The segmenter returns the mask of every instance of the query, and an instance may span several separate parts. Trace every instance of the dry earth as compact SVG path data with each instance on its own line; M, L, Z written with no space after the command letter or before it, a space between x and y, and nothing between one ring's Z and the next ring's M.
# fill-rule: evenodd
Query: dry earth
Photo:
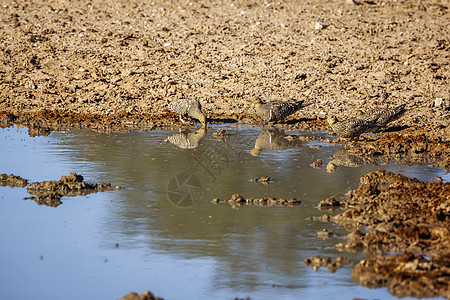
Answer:
M328 113L346 117L356 109L379 105L388 106L406 103L409 111L397 124L414 129L427 127L427 132L449 137L450 104L449 93L449 62L450 55L448 1L343 0L339 1L145 1L3 1L0 22L0 108L4 121L51 120L57 114L59 124L107 129L121 123L140 128L176 122L171 114L167 122L167 102L183 97L192 97L200 100L207 115L220 121L231 119L252 123L253 109L248 101L251 97L261 96L265 99L307 99L315 103L295 115L294 120L323 119Z

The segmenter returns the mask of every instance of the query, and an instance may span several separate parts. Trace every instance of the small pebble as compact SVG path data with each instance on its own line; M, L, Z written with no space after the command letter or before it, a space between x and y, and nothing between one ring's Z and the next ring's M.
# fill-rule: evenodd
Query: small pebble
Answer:
M443 104L443 98L436 98L434 101L434 106L437 107L441 107Z
M328 27L329 26L321 22L316 22L315 27L313 27L317 30L321 30L324 29Z

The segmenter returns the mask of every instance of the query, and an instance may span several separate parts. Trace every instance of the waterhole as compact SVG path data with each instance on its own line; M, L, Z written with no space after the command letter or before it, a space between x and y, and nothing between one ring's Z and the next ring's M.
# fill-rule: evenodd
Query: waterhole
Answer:
M0 187L0 299L20 299L26 296L39 299L117 299L132 291L148 290L166 299L231 299L235 298L270 299L395 299L385 288L368 289L351 281L351 268L347 265L330 274L325 267L315 271L303 263L306 258L317 255L335 257L342 255L356 263L365 256L360 253L340 253L332 247L344 238L348 231L334 224L311 221L307 217L323 215L317 208L320 201L331 196L340 199L348 189L358 187L360 176L381 168L426 181L439 176L448 181L450 176L442 169L382 162L375 158L350 156L330 142L327 133L284 132L277 129L245 126L214 126L207 131L200 129L115 133L98 133L90 131L48 132L41 136L29 137L27 128L0 128L0 173L15 174L31 182L55 180L71 172L81 174L86 182L108 182L123 189L88 194L84 196L63 196L60 203L53 207L37 204L24 187ZM294 205L231 205L222 201L231 198L234 193L246 198L274 197L302 201ZM316 235L324 229L334 232L333 236L323 239ZM347 158L347 163L330 161L330 156Z

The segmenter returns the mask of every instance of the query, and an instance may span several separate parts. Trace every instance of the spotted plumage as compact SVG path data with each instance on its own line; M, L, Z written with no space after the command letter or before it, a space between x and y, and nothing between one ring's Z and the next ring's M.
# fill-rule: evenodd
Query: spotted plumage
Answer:
M374 108L370 109L365 112L360 111L362 110L357 110L354 115L358 119L364 120L370 123L373 123L371 127L376 129L384 127L390 122L398 118L404 113L405 109L404 110L405 104L392 108Z
M251 101L255 106L256 114L266 122L277 122L282 120L288 116L294 113L300 109L310 104L304 104L303 101L273 101L263 102L260 98L256 98Z
M201 127L198 131L194 132L189 131L189 130L179 132L179 133L172 135L165 139L165 141L174 145L182 149L194 149L198 147L200 141L203 137L206 131L205 127Z
M329 116L327 120L333 131L333 132L343 138L348 138L352 139L357 138L365 131L370 127L372 123L370 123L364 120L354 118L350 118L342 121L338 121L338 119L334 116Z
M257 139L256 139L254 147L249 153L254 156L258 156L263 150L283 150L292 147L291 142L285 138L285 133L276 128L270 128L272 129L267 129L260 133Z
M199 120L203 125L206 125L206 118L201 109L201 105L199 101L198 100L190 99L182 99L180 100L174 101L169 104L169 108L175 112L180 115L180 120L184 123L183 117L186 116Z
M340 166L350 167L354 168L355 167L359 167L366 163L365 158L351 153L348 150L344 149L340 149L339 151L335 153L331 158L330 156L330 160L326 168L327 172L332 173Z

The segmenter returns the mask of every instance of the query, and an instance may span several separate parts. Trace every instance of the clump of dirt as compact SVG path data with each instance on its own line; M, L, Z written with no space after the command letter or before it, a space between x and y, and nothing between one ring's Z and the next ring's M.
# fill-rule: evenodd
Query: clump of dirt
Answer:
M380 256L367 258L356 265L352 272L352 280L360 284L371 288L386 287L395 296L402 297L430 298L439 296L448 298L450 294L450 254L446 254L428 259L428 258L407 252L399 255Z
M339 256L334 259L327 257L313 256L315 257L310 257L305 259L304 261L305 265L312 267L316 272L320 267L328 267L328 272L333 273L344 265L352 265L351 261L349 259L342 256Z
M121 189L121 186L112 187L110 183L91 183L85 182L83 176L72 172L65 176L63 176L57 181L52 181L32 182L27 185L27 192L35 196L34 200L40 205L45 205L55 207L61 204L60 197L66 197L83 196L92 193Z
M155 297L154 294L149 291L145 291L140 295L135 292L131 292L129 293L125 296L119 299L122 300L163 300L163 298L159 297Z
M398 174L383 170L378 171L367 174L361 178L361 185L354 190L349 190L347 202L353 207L333 217L329 216L318 217L317 220L330 221L344 225L347 229L352 231L347 237L347 242L335 245L337 249L348 251L365 251L367 259L359 263L353 271L353 279L360 284L368 286L387 286L393 295L421 297L440 296L447 297L450 293L450 230L450 183L445 183L438 177L435 182L424 182ZM394 256L390 253L399 253Z
M346 205L347 204L343 201L339 201L337 200L333 197L329 197L329 198L323 200L319 202L318 209L321 210L328 210L333 209L340 208Z
M28 180L22 178L22 177L11 174L10 175L4 174L0 174L0 186L19 187L23 187L27 186L28 182Z
M321 159L317 159L316 161L311 164L312 167L318 169L322 168L323 165L323 161Z
M271 206L276 206L291 207L299 205L303 202L294 198L278 198L274 197L252 198L245 198L239 194L233 194L231 198L223 201L223 203L231 205L234 208L238 208L244 205L248 205ZM215 198L211 201L215 204L221 203L221 200L219 198Z
M21 187L27 187L27 192L33 196L24 199L32 199L39 205L44 205L52 207L56 207L62 204L61 197L68 197L83 196L92 193L114 190L119 190L123 188L119 186L112 187L111 183L91 183L85 182L83 176L72 172L65 176L63 176L57 181L45 181L28 183L28 180L12 174L9 175L5 174L0 174L0 186Z

